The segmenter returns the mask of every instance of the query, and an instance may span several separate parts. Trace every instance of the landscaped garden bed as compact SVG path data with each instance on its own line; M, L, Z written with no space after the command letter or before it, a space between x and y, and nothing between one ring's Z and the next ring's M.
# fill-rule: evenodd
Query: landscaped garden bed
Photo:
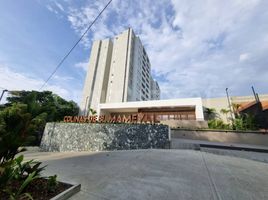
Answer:
M73 186L72 185L60 182L58 182L50 181L54 178L46 179L48 178L36 178L38 179L34 179L31 183L29 183L23 192L27 194L27 193L31 195L32 199L44 200L48 200L52 198L66 190ZM6 186L12 191L19 191L20 188L22 184L22 181L21 181L16 180L11 182ZM10 199L10 194L6 193L7 192L0 191L0 199L6 200ZM30 196L25 195L20 195L22 196L17 198L19 199L30 199Z
M45 168L47 166L41 166L42 163L37 161L32 160L28 161L24 161L24 157L25 156L21 155L15 158L6 159L7 156L0 158L0 200L17 200L36 199L40 200L59 199L66 199L74 194L80 190L80 185L75 185L61 182L57 181L57 175L46 177L42 177L41 173ZM19 152L20 151L16 151L15 154Z

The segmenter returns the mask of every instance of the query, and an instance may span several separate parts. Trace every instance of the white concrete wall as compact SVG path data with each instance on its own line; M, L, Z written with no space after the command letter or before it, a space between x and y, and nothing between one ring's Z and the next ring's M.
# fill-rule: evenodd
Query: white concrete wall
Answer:
M203 109L202 102L201 98L184 98L182 99L161 100L149 101L143 101L131 102L115 103L111 103L99 104L99 106L98 113L109 112L109 111L114 112L137 112L139 108L169 107L173 107L182 106L180 107L189 106L194 106L196 111L196 120L200 120L200 121L204 120Z

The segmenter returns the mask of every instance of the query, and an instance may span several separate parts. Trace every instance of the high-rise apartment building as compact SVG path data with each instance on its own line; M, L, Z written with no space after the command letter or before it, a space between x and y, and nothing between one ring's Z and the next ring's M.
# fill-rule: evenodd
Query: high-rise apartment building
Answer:
M105 103L106 99L107 87L109 76L112 48L113 45L110 39L105 39L107 40L95 41L92 46L88 69L84 85L82 101L81 102L80 108L82 112L81 114L87 114L84 112L88 111L88 107L90 104L90 108L97 108L99 103Z
M160 88L157 81L156 81L152 79L151 80L151 99L155 99L153 100L158 99L160 99Z
M113 40L113 42L109 39L102 40L94 42L91 51L90 59L86 78L83 93L81 105L82 114L86 114L86 113L90 107L97 111L99 103L114 103L134 101L139 101L156 100L160 99L160 89L156 81L152 79L151 72L151 65L146 52L139 38L134 34L133 30L129 28L129 29L116 36Z

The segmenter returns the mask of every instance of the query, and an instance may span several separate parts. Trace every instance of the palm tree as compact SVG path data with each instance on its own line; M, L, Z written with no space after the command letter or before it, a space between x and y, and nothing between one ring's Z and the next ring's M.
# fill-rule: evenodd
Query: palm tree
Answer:
M226 115L226 119L228 123L229 121L229 120L227 116L227 114L231 111L227 109L221 109L220 112L225 115Z
M239 116L239 109L241 105L240 104L232 103L232 107L234 111L235 117Z
M205 108L205 112L204 110L207 120L215 119L217 117L217 113L215 109L216 108Z

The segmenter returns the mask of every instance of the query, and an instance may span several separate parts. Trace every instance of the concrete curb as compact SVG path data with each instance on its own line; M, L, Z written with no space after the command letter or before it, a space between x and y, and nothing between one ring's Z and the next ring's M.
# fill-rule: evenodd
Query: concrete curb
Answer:
M248 133L257 134L261 134L263 135L268 134L268 132L267 131L263 131L253 130L252 131L248 130L232 130L216 129L194 129L194 128L192 129L188 128L190 129L184 128L171 128L171 130L175 130L188 131L206 132L208 131L213 132L223 132L227 133L231 132L238 133Z
M76 184L74 185L61 193L50 199L51 200L65 200L69 198L80 191L81 187L81 184ZM68 184L70 183L62 182Z
M253 152L268 153L268 149L266 149L259 147L260 148L254 147L246 147L240 146L224 145L219 145L215 144L217 145L209 144L199 144L200 148L205 148L218 149L233 150L246 151Z

